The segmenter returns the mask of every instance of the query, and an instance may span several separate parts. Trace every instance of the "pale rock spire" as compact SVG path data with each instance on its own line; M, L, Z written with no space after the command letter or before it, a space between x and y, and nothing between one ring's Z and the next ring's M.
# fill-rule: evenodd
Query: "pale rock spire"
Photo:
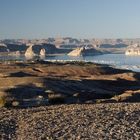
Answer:
M29 45L29 46L26 51L25 54L26 59L31 60L29 59L33 59L36 55L33 50L33 48L32 50L33 44Z
M40 57L41 59L45 59L46 53L46 51L43 47L40 51Z

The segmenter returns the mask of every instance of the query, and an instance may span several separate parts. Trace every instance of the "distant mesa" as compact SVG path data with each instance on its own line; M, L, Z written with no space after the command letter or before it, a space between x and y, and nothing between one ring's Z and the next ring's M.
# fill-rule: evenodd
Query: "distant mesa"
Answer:
M140 55L140 45L138 44L134 44L129 46L128 47L125 52L125 55Z
M140 40L140 38L134 39L95 39L97 38L89 39L79 39L68 37L63 38L59 37L55 38L39 39L28 40L24 39L10 39L0 40L0 55L3 56L3 55L8 56L6 55L15 56L22 56L24 55L25 57L30 59L35 58L45 58L46 54L46 51L48 55L57 54L67 54L70 56L85 56L111 53L118 53L129 55L139 55L139 47L137 50L137 46L134 50L134 45L131 49L130 45L127 49L127 46L130 44L135 44L135 43L139 44ZM32 44L33 46L31 47L27 46L27 44Z

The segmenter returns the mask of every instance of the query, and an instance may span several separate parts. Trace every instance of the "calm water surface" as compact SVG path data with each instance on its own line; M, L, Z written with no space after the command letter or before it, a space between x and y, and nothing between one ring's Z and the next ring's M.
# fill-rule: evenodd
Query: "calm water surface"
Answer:
M66 55L60 56L46 57L46 60L78 60L92 62L103 64L108 64L118 68L127 69L129 69L135 71L140 72L140 56L127 56L123 54L106 54L102 55L93 56L77 57L71 57Z

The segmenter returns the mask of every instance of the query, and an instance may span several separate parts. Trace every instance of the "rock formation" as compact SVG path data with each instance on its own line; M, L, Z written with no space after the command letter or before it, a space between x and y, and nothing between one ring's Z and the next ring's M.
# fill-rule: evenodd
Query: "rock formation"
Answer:
M72 51L69 53L67 54L70 56L81 56L85 49L84 47L80 47L82 48L77 48Z
M102 54L102 52L94 48L84 47L80 47L82 48L77 48L69 53L67 54L70 56L89 56Z
M26 59L31 60L29 59L33 59L36 55L33 51L32 47L34 46L32 45L30 45L27 49L25 53L25 55Z
M140 55L140 46L137 44L132 45L128 46L128 47L125 52L125 55Z
M45 59L46 53L46 51L43 47L40 51L40 57L41 59Z
M40 51L40 56L45 56L46 55L46 51L43 47Z

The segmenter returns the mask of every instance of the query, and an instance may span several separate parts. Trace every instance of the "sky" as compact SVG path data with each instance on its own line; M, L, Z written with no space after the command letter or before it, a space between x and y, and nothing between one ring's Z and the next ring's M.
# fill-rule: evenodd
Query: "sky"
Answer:
M0 39L44 39L50 37L64 37L85 38L140 38L140 0L0 0Z

